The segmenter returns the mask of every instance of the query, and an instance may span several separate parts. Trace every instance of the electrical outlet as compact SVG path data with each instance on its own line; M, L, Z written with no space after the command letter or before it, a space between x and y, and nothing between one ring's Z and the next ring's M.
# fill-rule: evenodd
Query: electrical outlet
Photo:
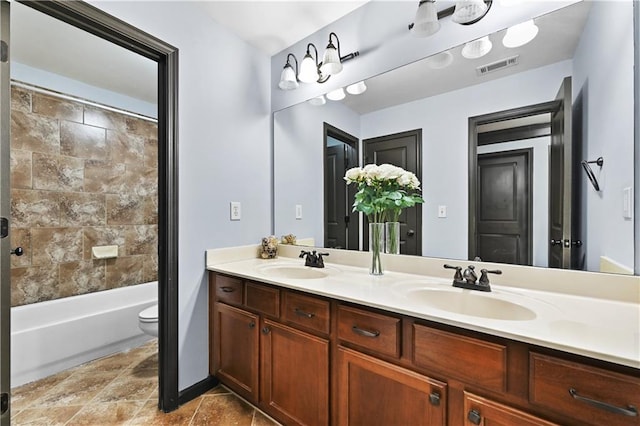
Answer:
M447 213L446 211L447 209L446 205L442 205L438 206L438 217L441 218L445 218L447 217Z
M301 220L303 216L302 211L302 205L298 204L296 205L295 206L295 219L297 220Z
M241 218L241 203L239 202L230 202L230 220L235 221L239 221Z

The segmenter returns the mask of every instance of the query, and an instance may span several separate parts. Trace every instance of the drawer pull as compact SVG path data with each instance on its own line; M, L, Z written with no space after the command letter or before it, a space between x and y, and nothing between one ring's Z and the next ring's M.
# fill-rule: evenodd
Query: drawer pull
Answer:
M220 289L225 293L230 293L235 291L236 289L234 287L224 286Z
M316 315L313 313L306 312L296 307L294 310L295 314L299 316L308 318L310 319L314 317Z
M429 394L429 402L434 406L439 406L440 404L440 398L441 400L440 394L436 392L433 392Z
M467 416L467 419L472 423L476 425L480 425L482 419L480 414L477 410L473 409L475 410L470 410Z
M354 325L352 328L352 331L357 334L367 337L375 338L379 336L380 335L380 331L375 330L373 331L365 330L358 327Z
M586 403L593 406L610 412L627 416L634 417L638 415L636 407L630 405L626 408L619 407L600 401L578 395L577 389L571 388L569 390L570 395L575 399Z

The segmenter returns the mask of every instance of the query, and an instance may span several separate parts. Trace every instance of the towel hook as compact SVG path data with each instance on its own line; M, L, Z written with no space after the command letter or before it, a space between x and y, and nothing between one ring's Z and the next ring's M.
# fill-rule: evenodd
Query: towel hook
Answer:
M583 160L581 163L591 183L596 191L600 191L600 187L597 179L594 173L589 164L596 163L601 169L604 162L603 157L598 157L596 160L592 161Z

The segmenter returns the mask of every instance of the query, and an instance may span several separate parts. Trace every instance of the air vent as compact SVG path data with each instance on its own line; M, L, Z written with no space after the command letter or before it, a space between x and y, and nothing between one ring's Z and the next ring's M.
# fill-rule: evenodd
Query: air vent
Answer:
M511 57L499 60L476 68L477 75L480 76L502 69L508 67L518 65L519 55L516 55Z

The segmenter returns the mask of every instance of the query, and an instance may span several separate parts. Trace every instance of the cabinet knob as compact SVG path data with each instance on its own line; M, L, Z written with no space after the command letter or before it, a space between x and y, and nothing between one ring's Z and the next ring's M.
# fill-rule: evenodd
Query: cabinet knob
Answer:
M255 324L256 326L255 322L251 321L253 322L249 323L249 329L251 329L255 328Z
M480 425L481 421L481 417L480 413L476 410L475 409L468 412L467 418L470 422L476 425Z
M15 249L11 249L10 252L10 254L18 256L22 256L24 253L24 249L21 247L16 247Z
M265 334L265 335L270 333L270 328L265 326L265 327L262 328L262 333Z

